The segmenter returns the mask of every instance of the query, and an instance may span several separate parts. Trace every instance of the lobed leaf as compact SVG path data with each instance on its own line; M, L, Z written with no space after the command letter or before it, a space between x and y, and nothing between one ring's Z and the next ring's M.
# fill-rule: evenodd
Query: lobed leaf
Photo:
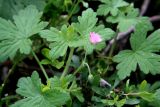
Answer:
M19 88L15 91L19 94L25 98L16 102L15 104L11 105L11 107L45 107L43 106L52 107L56 107L64 105L70 98L70 95L66 92L62 90L64 89L59 89L59 90L52 87L44 91L42 89L42 85L41 81L37 72L33 72L32 76L30 77L24 77L19 80L17 85L18 87Z
M65 25L63 25L60 31L58 29L51 27L50 30L42 30L40 33L41 37L47 39L47 41L51 42L50 43L49 47L51 48L50 54L51 58L55 59L59 57L64 55L66 52L68 47L76 47L81 45L82 43L80 42L81 40L79 36L77 36L77 33L76 33L74 28L72 26L68 26L68 27Z
M96 49L98 45L93 44L91 43L89 38L90 36L90 32L94 32L99 34L101 36L102 40L101 44L102 43L105 43L105 41L111 39L113 37L114 33L114 31L108 28L106 28L102 25L96 26L97 20L96 16L98 15L90 8L86 10L81 14L83 15L78 17L78 21L79 22L75 23L72 24L76 30L80 35L82 40L82 46L85 50L87 54L91 54L92 53L94 49Z
M9 57L9 58L13 58L16 54L18 52L20 52L22 54L29 54L31 49L32 42L30 38L33 35L37 33L43 29L43 28L47 26L47 22L44 22L40 21L40 19L42 15L42 13L37 10L35 6L29 6L22 10L19 13L13 17L14 21L14 23L13 23L10 21L0 18L0 52L1 56L0 57L0 61L4 61L5 60Z
M138 17L139 13L138 9L136 9L131 5L127 7L125 11L121 11L115 16L110 16L105 20L109 21L107 22L118 23L117 30L118 28L120 32L125 32L130 28L134 28L137 24L142 22L143 20L147 20L146 17Z
M148 37L146 39L147 31L148 31L152 29L152 26L149 21L143 21L137 25L136 28L135 32L132 35L130 39L130 43L131 43L132 50L126 50L122 51L117 55L114 57L114 61L119 63L116 68L118 69L118 77L119 75L120 79L123 79L130 75L132 71L136 71L137 65L138 65L141 71L146 74L150 73L154 75L160 73L159 68L160 70L160 55L158 55L155 53L153 52L158 52L160 48L160 42L157 41L160 41L160 30L158 30L153 33Z
M41 11L43 11L44 8L46 4L46 1L42 0L37 0L39 1L35 0L0 0L0 16L7 19L12 19L12 16L17 14L19 11L20 10L24 9L26 6L31 5L32 5L36 6L37 9Z
M108 15L110 13L114 16L116 16L118 13L120 8L130 5L128 3L122 0L102 0L100 1L104 4L99 5L98 10L97 11L98 15Z

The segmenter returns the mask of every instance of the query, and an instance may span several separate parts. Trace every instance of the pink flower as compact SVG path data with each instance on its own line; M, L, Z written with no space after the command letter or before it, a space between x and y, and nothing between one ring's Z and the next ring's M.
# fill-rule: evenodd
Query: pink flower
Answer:
M96 44L102 41L102 39L100 35L94 32L90 32L90 41L92 44Z

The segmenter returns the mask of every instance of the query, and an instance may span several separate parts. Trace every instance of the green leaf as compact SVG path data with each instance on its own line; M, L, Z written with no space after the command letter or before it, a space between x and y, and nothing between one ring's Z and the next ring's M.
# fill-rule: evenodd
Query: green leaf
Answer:
M75 30L72 26L68 26L68 27L65 25L63 25L60 31L58 29L51 27L50 30L44 30L40 32L41 37L47 39L47 41L51 42L52 43L48 46L51 48L50 54L51 58L55 59L59 57L64 55L66 52L68 47L76 47L80 45L82 45L80 44L82 43L77 41L81 40L75 31Z
M51 1L52 3L55 7L63 9L64 7L64 0L53 0Z
M105 41L111 39L113 37L114 33L111 29L107 28L103 28L105 27L102 25L96 26L97 21L98 19L96 18L97 14L91 9L90 8L82 12L82 16L80 16L78 17L78 21L77 23L73 23L72 25L80 35L81 39L80 44L81 42L82 46L85 50L87 54L91 54L92 53L94 49L96 49L99 44L96 45L91 43L89 38L90 36L90 32L94 32L100 35L102 39L102 42L100 43L105 43Z
M44 8L46 4L45 0L0 0L0 16L7 19L12 19L12 16L17 14L19 11L20 10L24 9L25 7L29 5L33 5L36 6L37 9L41 11L43 11Z
M149 72L154 75L158 73L160 73L159 71L160 67L160 55L158 55L152 52L158 52L160 49L160 42L157 41L160 41L160 35L159 37L160 31L160 30L158 30L153 33L148 37L146 38L147 31L151 30L152 28L151 23L147 21L144 21L140 23L136 26L136 30L135 33L133 33L130 39L130 43L131 43L132 50L126 50L122 51L117 55L114 57L114 61L119 63L116 68L118 69L118 77L119 75L120 79L123 79L130 75L132 71L136 71L137 65L141 68L139 69L146 74L150 73Z
M95 86L92 86L92 91L93 91L97 94L101 96L105 96L109 94L110 90L108 89Z
M159 99L160 101L160 89L157 89L155 93L156 100L157 99Z
M65 90L67 90L68 86L71 82L72 81L74 80L74 76L72 75L69 75L65 76L62 80L58 77L56 76L53 78L51 78L51 87L55 88L59 88L59 87Z
M100 1L104 4L99 5L98 10L97 11L98 15L108 15L110 13L114 16L116 16L118 13L120 8L123 7L130 5L126 2L122 0L102 0Z
M145 79L144 82L143 80L139 86L139 90L140 92L143 91L147 91L149 89L149 85Z
M77 87L77 85L75 81L74 82L72 85L72 88L70 90L72 95L76 97L80 102L84 102L84 98L82 92L81 93L81 88Z
M45 91L42 91L42 85L41 81L37 72L33 72L32 76L30 77L24 77L19 80L17 85L18 87L19 88L15 91L19 94L25 98L16 102L15 104L11 105L11 107L45 107L43 106L52 107L56 107L64 105L70 98L70 96L67 92L60 90L52 88L49 89Z
M130 105L135 105L140 103L140 100L135 98L131 98L127 99L125 104Z
M30 38L32 35L36 34L40 31L45 27L46 27L47 23L45 22L41 22L40 19L42 15L42 13L37 11L36 7L32 6L29 6L23 10L21 10L18 14L18 15L13 16L14 22L13 24L11 21L10 21L0 18L0 52L1 56L0 57L0 61L2 61L8 58L13 58L16 54L18 50L21 54L29 54L31 49L32 42Z
M143 99L149 102L152 102L154 99L154 95L155 94L151 93L145 91L143 92L138 93L138 97L139 96Z
M77 91L72 91L72 94L77 97L77 98L80 102L84 102L83 93L82 95L81 90L75 90Z
M115 102L114 100L110 100L102 99L101 102L106 105L112 106L116 103Z
M147 32L153 29L152 25L149 21L148 23L148 20L144 20L140 22L141 23L136 26L136 30L131 36L130 40L131 46L134 51L139 50L143 50L142 45L140 49L140 44L141 46L143 42L146 41ZM147 44L144 48L148 47ZM152 37L152 36L153 35L149 36ZM153 43L149 44L150 45ZM147 39L149 39L148 37Z
M97 102L101 102L102 99L101 98L96 96L92 96L91 102L92 101Z
M52 66L58 68L56 69L61 69L59 68L63 67L64 63L64 61L61 61L61 62L57 60L54 59L53 61L49 54L50 50L46 48L45 48L43 49L42 50L43 57L44 55L46 59L43 59L41 62L41 64L48 65L48 64Z
M17 85L18 89L16 90L16 94L17 93L25 97L28 97L35 96L39 93L41 92L41 81L37 72L35 70L35 73L34 71L32 75L30 79L30 77L25 78L25 77L20 78Z
M123 99L118 101L117 100L116 105L118 107L123 107L126 102L126 99Z
M71 95L75 96L80 102L84 102L83 94L81 92L81 88L77 87L77 85L75 79L73 75L68 75L66 76L61 80L58 76L57 78L55 75L55 77L51 79L51 87L58 89L61 88L64 90L69 91ZM73 82L71 86L70 87L69 89L69 85L72 83L70 82Z
M119 100L119 96L117 96L113 99L115 100L112 100L102 99L101 102L106 105L112 106L115 105L117 107L121 107L125 104L126 100L127 99L123 99Z
M124 32L128 30L129 28L134 27L139 23L144 20L146 20L146 17L138 17L139 13L138 9L133 8L132 4L129 8L128 6L129 9L127 9L127 12L118 12L120 13L116 16L111 16L107 18L107 21L110 22L114 23L118 23L117 29L118 28L120 32Z
M157 89L155 93L154 94L154 101L149 104L152 105L154 107L158 107L160 104L160 89Z
M152 92L153 91L159 88L160 88L160 81L156 81L156 82L152 84L149 90Z
M116 68L118 69L118 75L120 79L123 79L130 75L131 72L136 70L137 62L136 61L134 52L130 50L126 50L122 51L117 55L114 57L114 61L119 63Z
M62 68L64 64L64 61L60 62L61 61L55 60L51 61L47 59L43 59L43 61L42 59L40 63L44 65L50 65L57 68L58 69Z

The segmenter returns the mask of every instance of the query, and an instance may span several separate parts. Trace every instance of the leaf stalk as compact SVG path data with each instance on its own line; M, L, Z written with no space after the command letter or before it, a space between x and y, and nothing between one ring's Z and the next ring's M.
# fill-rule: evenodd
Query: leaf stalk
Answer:
M34 51L32 49L31 53L32 51L32 54L40 67L40 68L42 71L47 81L49 80L49 78L44 68L40 62L40 61Z
M74 48L70 48L70 51L68 59L66 63L66 65L62 74L60 78L62 80L67 73L70 65L73 54L74 50Z

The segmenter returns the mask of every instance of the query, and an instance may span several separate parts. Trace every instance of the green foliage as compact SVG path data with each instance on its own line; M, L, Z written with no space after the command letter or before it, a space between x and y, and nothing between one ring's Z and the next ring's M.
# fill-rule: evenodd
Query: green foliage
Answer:
M119 97L117 96L113 99L115 100L102 100L102 104L103 103L106 105L111 106L115 105L117 107L123 107L124 103L125 105L126 99L119 100Z
M76 47L82 44L78 41L82 39L81 38L77 36L77 34L72 26L68 26L68 28L65 24L64 27L63 25L60 32L58 29L51 27L50 30L44 30L40 32L40 34L42 38L46 38L47 40L47 41L51 42L50 46L49 47L51 48L50 55L52 59L55 59L59 57L59 56L63 56L66 52L68 47Z
M117 30L118 28L120 32L124 32L128 30L130 28L134 27L143 20L145 20L145 18L143 17L138 17L139 15L139 11L133 7L133 4L130 4L122 0L101 0L104 4L99 5L99 7L97 11L98 14L100 15L104 15L104 16L108 15L106 18L106 21L109 22L114 23L118 23ZM107 14L111 13L111 15L110 15Z
M50 0L51 3L57 8L59 8L63 10L67 10L69 5L73 4L72 3L72 0Z
M140 100L135 98L129 98L131 99L127 99L125 104L130 105L135 105L140 103Z
M135 29L136 29L134 35L133 33L130 39L130 43L131 43L132 50L126 50L122 51L117 55L114 57L114 61L119 63L117 66L118 71L118 75L120 79L123 79L130 75L132 71L136 71L137 65L137 63L140 68L140 70L146 74L150 73L149 72L155 75L155 74L159 73L160 62L160 56L154 53L154 52L158 52L160 48L160 42L158 42L160 39L159 35L160 31L160 30L158 30L153 33L148 37L146 39L147 31L148 31L152 29L152 26L147 21L143 21L143 22L138 24Z
M153 107L158 107L160 104L160 89L157 89L154 95L155 95L155 99L154 100L150 105L155 106Z
M73 75L67 75L66 77L61 80L59 77L55 76L55 77L51 79L51 86L54 88L61 88L65 90L68 90L68 86L74 79Z
M46 17L47 15L47 19L50 19L50 25L53 26L57 26L55 27L61 26L65 24L67 23L65 22L69 23L67 21L69 20L72 15L78 13L80 10L80 5L79 5L82 0L73 0L75 1L71 0L48 0L48 2L46 6L45 5L44 13Z
M45 107L43 106L52 107L57 107L65 104L70 98L69 94L61 88L57 89L51 84L51 87L47 90L43 90L42 87L43 84L42 84L38 74L37 72L33 72L32 76L30 77L24 77L20 79L19 78L18 85L17 83L18 89L16 91L17 93L26 98L23 99L19 101L12 105L10 106L13 107Z
M155 94L151 93L144 91L145 92L140 92L139 91L138 96L145 100L149 102L152 102L154 99L154 95Z
M144 20L145 20L145 17L138 17L139 13L138 9L133 8L133 6L131 5L129 6L125 9L123 10L125 11L120 11L117 16L109 16L107 19L108 22L117 23L118 23L117 30L118 28L120 32L124 32L128 30L129 28L134 27L139 23Z
M101 0L102 4L103 2L104 4L99 5L99 7L97 11L98 15L109 15L107 14L111 13L111 15L116 16L120 10L119 9L121 8L130 5L128 3L122 0Z
M105 41L104 43L105 40L109 40L114 34L114 33L111 29L107 28L103 28L105 27L103 25L95 26L97 22L96 13L91 9L89 9L83 12L81 17L78 17L79 23L74 23L70 26L67 27L66 25L62 26L61 30L59 31L58 29L51 27L50 30L44 30L40 32L41 37L47 39L47 41L51 42L51 44L49 45L51 49L50 54L51 58L55 59L59 57L60 56L64 56L64 55L66 52L68 47L79 47L83 46L86 52L89 54L93 52L93 49L97 47L97 48L100 47L95 45L90 42L89 37L90 32L95 32L101 35L102 36L103 42L98 45L104 45ZM80 35L77 34L79 33Z
M31 50L32 42L33 41L29 38L40 31L45 27L46 27L47 23L48 22L44 22L40 21L40 20L42 13L37 11L36 7L32 6L29 6L23 10L21 10L18 14L18 15L13 16L14 22L13 24L11 21L0 18L0 52L1 56L0 57L0 61L2 61L8 58L8 57L12 59L16 54L18 50L21 54L29 54Z
M98 19L96 17L97 14L95 12L94 13L92 9L88 9L82 13L82 16L79 16L78 19L79 22L77 23L73 23L73 25L76 30L80 35L80 36L82 39L81 45L83 45L83 47L85 50L87 54L91 54L95 48L96 49L97 47L101 47L103 44L104 46L105 41L108 40L113 37L114 33L110 28L105 28L103 27L105 26L101 25L96 26L97 21ZM102 42L97 45L92 44L89 39L89 36L90 32L94 32L98 33L101 37L103 41L104 42ZM100 45L101 45L101 46L97 46Z
M42 49L42 53L44 56L46 58L41 61L41 64L46 65L50 65L57 68L58 69L62 68L64 64L64 61L52 60L52 59L49 54L50 50L46 48Z
M142 103L146 103L148 105L157 105L159 103L155 101L158 101L159 91L158 92L159 88L158 86L156 89L155 89L151 91L151 90L154 85L149 84L146 80L143 81L139 84L135 86L136 85L131 85L129 84L129 80L128 80L125 87L124 88L123 86L124 90L120 92L122 93L117 93L113 91L110 91L110 92L106 94L104 90L104 92L101 90L99 90L103 88L95 88L94 91L95 89L98 93L102 93L98 95L100 96L94 96L92 97L92 101L99 103L103 104L102 105L102 107L106 106L110 106L123 107L125 105L145 105ZM107 98L104 99L104 97L106 97L107 95ZM155 102L155 104L151 104L154 102ZM153 83L156 84L158 83ZM156 107L158 106L154 106Z
M149 102L155 101L154 100L154 93L151 92L150 87L150 83L149 85L145 79L144 81L142 81L140 85L138 87L138 93L137 91L136 95Z
M17 14L19 11L20 10L24 9L26 6L31 5L35 5L38 9L38 10L42 11L44 8L46 4L45 0L0 0L0 16L4 18L11 19L12 19L12 16Z
M58 89L61 88L59 89L63 88L62 89L70 92L70 95L75 96L80 102L84 102L83 94L81 92L81 88L77 86L75 79L73 75L69 75L65 76L62 80L58 77L54 76L56 77L52 78L51 79L51 87ZM70 83L71 85L69 88Z
M134 8L134 5L127 2L127 0L100 0L100 2L96 0L13 0L0 0L0 27L0 63L10 58L14 64L13 66L4 80L4 82L0 87L0 106L23 107L75 107L81 107L85 106L90 107L106 107L110 106L121 107L125 106L146 107L159 107L160 95L160 83L157 78L152 78L156 75L160 74L159 69L160 71L160 30L153 31L153 26L147 17L140 16L138 8ZM41 80L42 75L39 76L37 72L32 73L31 77L23 77L18 80L16 95L10 95L14 93L8 84L10 84L10 80L14 70L19 71L20 69L22 75L28 75L27 71L34 68L40 71L39 68L35 67L35 60L37 63L46 79ZM125 38L124 42L118 39L117 43L113 43L113 41L122 37L130 36L129 31L133 29L130 39ZM119 46L122 42L126 44L129 49L123 50L125 46ZM2 66L10 65L10 61L6 61L8 62L0 65L0 71ZM98 7L97 13L93 11ZM129 80L125 80L126 76L130 78ZM133 71L136 76L131 76ZM29 56L32 51L33 57ZM115 67L114 62L119 64ZM4 73L0 73L2 78ZM154 75L145 75L150 73ZM99 2L103 3L98 6ZM118 53L118 49L122 51ZM29 61L33 61L31 65ZM20 73L16 71L16 75ZM39 10L43 11L43 15L40 11ZM48 22L41 21L43 20L48 21ZM112 29L113 29L117 32L115 33ZM128 39L129 41L130 45L128 45ZM26 70L22 71L24 67ZM137 7L140 6L136 4ZM112 40L108 42L111 38Z

